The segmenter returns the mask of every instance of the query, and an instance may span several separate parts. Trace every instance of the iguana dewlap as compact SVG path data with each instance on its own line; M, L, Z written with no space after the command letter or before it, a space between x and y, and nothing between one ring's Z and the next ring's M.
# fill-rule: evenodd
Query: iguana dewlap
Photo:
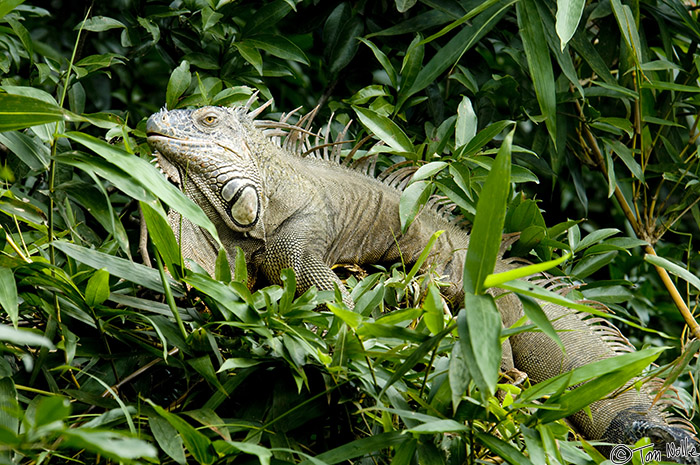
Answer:
M447 276L452 285L443 292L453 302L462 302L462 270L470 236L433 209L425 207L404 234L400 233L398 209L401 192L394 185L345 167L307 146L306 130L283 122L257 121L247 106L238 108L206 107L193 110L162 111L150 117L147 124L148 142L155 151L162 169L201 207L214 224L232 264L236 245L244 251L251 279L262 274L270 283L280 283L280 270L291 267L295 272L300 293L312 286L324 290L344 287L330 267L335 264L413 263L435 230L445 230L434 247L428 263L441 275ZM579 366L631 350L616 329L599 321L586 320L569 309L545 303L543 308L557 330L566 348L566 356L553 341L542 333L528 332L511 337L512 362L536 383ZM694 435L685 429L673 426L646 390L630 389L612 399L598 401L591 405L592 418L582 411L569 418L574 426L588 438L629 444L644 436L650 436L662 450L660 443L688 439L695 442ZM171 225L180 239L184 256L213 272L218 249L213 239L201 228L171 211ZM516 296L507 295L497 300L504 326L510 326L522 316L522 307ZM496 272L506 270L510 265L499 261ZM283 133L288 136L282 145L278 140ZM504 368L510 364L510 357L506 357ZM345 302L353 304L346 292Z

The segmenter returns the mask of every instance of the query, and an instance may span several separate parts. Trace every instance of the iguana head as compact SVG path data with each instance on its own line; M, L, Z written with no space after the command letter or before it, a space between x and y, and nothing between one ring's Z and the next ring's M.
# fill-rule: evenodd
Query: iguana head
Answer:
M231 229L238 231L249 231L254 228L260 219L262 207L260 177L256 162L246 141L245 112L232 108L208 106L192 110L163 110L151 116L147 122L147 139L151 148L155 150L159 165L167 175L177 181L186 192L206 197L198 202L204 200L216 210Z

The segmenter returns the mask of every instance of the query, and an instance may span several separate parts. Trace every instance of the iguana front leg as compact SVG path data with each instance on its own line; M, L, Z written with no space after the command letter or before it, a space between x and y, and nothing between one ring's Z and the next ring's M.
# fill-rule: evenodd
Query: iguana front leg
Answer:
M269 282L280 285L280 274L283 269L290 268L294 271L297 282L297 292L301 294L313 286L320 290L334 290L336 286L340 289L344 303L350 307L354 306L351 298L340 279L316 252L313 248L306 247L305 241L299 237L282 235L267 243L265 257L261 264L261 270Z

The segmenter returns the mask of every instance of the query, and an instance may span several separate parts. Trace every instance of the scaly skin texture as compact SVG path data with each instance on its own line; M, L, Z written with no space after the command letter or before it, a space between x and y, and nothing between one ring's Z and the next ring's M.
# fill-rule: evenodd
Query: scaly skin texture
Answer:
M194 110L162 111L150 117L147 124L148 142L155 151L162 168L205 212L214 224L232 264L236 245L244 250L251 288L259 275L271 283L281 284L279 276L282 269L291 268L295 271L300 294L312 286L322 290L332 290L338 284L348 305L354 305L331 266L337 264L368 264L404 262L409 265L416 261L434 231L445 230L435 245L425 267L432 266L452 284L443 291L448 300L458 303L463 300L462 271L470 236L431 209L423 209L404 235L400 233L398 209L401 192L393 187L361 173L328 161L298 155L280 147L258 127L245 108L204 107ZM512 337L504 347L504 370L513 366L527 373L533 382L539 382L588 363L617 355L621 349L609 340L617 331L588 322L571 310L542 302L543 309L560 333L566 354L548 337L540 333L528 332ZM570 417L571 423L588 438L630 444L647 434L659 441L696 440L687 431L670 425L647 391L631 389L611 399L598 401L591 405L592 418L582 411ZM184 256L195 261L212 274L218 250L215 242L205 231L171 211L170 222L181 242ZM522 317L522 306L516 296L506 295L496 300L504 325L509 326ZM495 272L503 271L513 266L499 261ZM685 463L700 463L696 457Z

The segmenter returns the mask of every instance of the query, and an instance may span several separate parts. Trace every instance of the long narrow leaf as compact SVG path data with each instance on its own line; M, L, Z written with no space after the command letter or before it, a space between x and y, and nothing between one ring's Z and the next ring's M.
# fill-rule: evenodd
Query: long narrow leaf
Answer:
M370 455L382 449L402 443L405 439L405 435L397 431L398 432L391 432L378 434L368 437L359 439L345 444L329 451L319 454L315 458L329 465L333 465L342 462L348 461L354 458L366 455ZM299 465L311 465L311 461L307 460Z
M556 376L538 384L522 392L520 396L520 401L525 402L530 402L544 396L551 396L558 392L562 392L565 388L585 382L597 376L601 376L618 370L627 366L640 364L646 366L658 356L666 348L649 348L605 359L579 367L571 371Z
M12 322L14 327L17 328L19 315L18 304L17 286L13 272L11 268L0 267L0 306L4 312L6 312Z
M555 421L570 415L578 411L624 385L631 379L636 376L657 358L661 349L648 352L637 360L624 365L620 364L618 368L594 380L590 381L575 389L549 399L544 405L557 405L557 409L541 409L535 415L544 423Z
M397 107L402 107L403 103L416 93L424 89L433 82L446 70L457 63L460 57L476 43L494 27L512 4L513 0L503 0L475 17L472 23L463 27L448 43L443 46L423 68L416 78L410 89L400 95L398 99Z
M556 31L560 39L560 45L562 51L568 42L576 31L582 15L585 4L585 0L557 0Z
M110 274L159 292L163 292L163 288L158 271L140 264L99 251L80 246L72 243L62 241L58 241L53 243L57 249L76 260L87 265L97 269L105 268ZM176 289L179 295L182 291L182 286L175 281L171 281L170 285Z
M390 147L397 152L410 153L414 152L413 144L406 134L404 133L398 125L385 116L368 109L357 107L353 107L359 118L362 124L366 126L370 131L378 137Z
M21 129L37 125L67 120L67 113L61 108L56 105L40 100L26 96L3 93L0 93L0 132Z
M120 167L128 173L138 173L138 180L144 187L194 223L208 231L219 242L218 235L216 229L210 220L196 204L166 180L153 165L138 157L123 151L95 137L79 132L68 132L65 136L87 147L108 161Z
M484 433L477 433L475 438L498 456L504 459L509 463L513 465L532 465L532 462L514 446L497 437L496 436Z
M465 298L465 308L461 310L458 316L458 330L462 356L466 362L468 371L481 393L483 398L494 395L502 354L500 339L500 332L502 324L501 318L492 296L488 295L476 295L466 293Z
M546 38L541 20L538 15L536 6L533 0L521 0L516 6L518 17L518 24L523 42L524 49L539 105L552 141L556 143L556 99L554 77L548 47L543 46L546 42Z
M696 288L700 290L700 278L684 268L662 257L646 254L643 259L655 266L660 267L677 276L685 280Z
M488 275L485 279L483 284L484 288L497 287L503 283L513 280L522 278L543 272L557 266L572 257L572 253L568 253L557 259L531 265L517 267L507 271Z
M508 196L510 191L511 149L512 140L514 131L511 131L504 140L488 175L478 201L476 214L470 238L471 244L479 244L479 247L469 247L466 255L464 273L464 287L465 293L473 294L482 292L484 280L493 271L500 246Z

